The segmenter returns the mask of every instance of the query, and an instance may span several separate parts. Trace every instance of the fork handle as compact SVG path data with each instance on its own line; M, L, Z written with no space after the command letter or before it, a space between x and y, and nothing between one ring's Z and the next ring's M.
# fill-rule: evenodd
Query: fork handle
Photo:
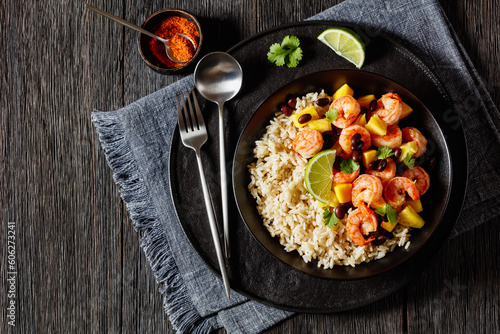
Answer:
M200 155L200 150L195 150L196 154L202 187L205 204L209 220L210 227L217 256L218 262L220 269L227 297L231 299L231 292L222 250L216 220L214 213L211 197L206 180L204 172L203 165Z

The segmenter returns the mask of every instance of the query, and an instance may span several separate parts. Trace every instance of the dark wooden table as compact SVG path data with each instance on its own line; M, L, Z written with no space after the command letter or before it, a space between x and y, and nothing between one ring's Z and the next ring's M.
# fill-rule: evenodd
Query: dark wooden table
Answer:
M113 179L90 119L92 109L112 110L122 107L177 80L180 76L162 76L148 69L140 57L136 44L137 34L95 14L91 16L80 1L0 1L0 155L1 263L0 333L77 333L98 332L121 333L174 333L163 310L162 299L140 246L139 241ZM326 315L299 314L271 329L267 333L368 333L372 332L449 333L499 333L500 280L499 265L500 227L496 219L449 241L432 261L429 267L406 288L375 304L353 311ZM212 50L225 50L244 38L271 27L302 20L332 6L339 1L313 0L308 1L234 0L117 1L95 0L92 4L139 24L155 10L169 7L187 9L199 17L213 32L208 45ZM500 11L496 1L440 0L445 11L496 103L500 106ZM9 281L9 241L15 241L15 281ZM9 303L15 301L15 328L8 325ZM6 297L12 287L15 297Z

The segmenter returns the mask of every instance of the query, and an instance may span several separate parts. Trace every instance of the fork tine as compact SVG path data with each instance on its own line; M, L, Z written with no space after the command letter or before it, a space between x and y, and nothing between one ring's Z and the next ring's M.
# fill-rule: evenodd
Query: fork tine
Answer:
M195 131L194 130L194 119L191 115L190 111L188 111L187 106L188 101L189 103L189 97L188 95L185 99L184 96L184 95L181 91L180 93L183 101L183 109L187 126L187 132Z
M182 110L179 100L178 94L176 92L176 100L178 115L178 123L181 131L186 132L186 129L185 116Z
M196 130L199 130L199 118L198 120L195 116L194 110L192 105L189 92L186 92L187 97L186 98L187 103L189 111L189 114L193 123L193 132L196 128Z
M200 128L204 128L205 126L204 119L196 97L194 89L191 91L193 99L193 103L195 107L197 120Z

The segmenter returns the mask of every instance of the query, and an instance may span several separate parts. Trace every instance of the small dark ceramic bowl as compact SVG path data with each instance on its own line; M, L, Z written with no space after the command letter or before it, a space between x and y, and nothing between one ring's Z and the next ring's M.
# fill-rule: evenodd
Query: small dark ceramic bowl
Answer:
M145 30L152 31L155 25L169 17L178 16L186 19L194 25L199 35L198 46L193 57L189 61L178 67L168 67L159 61L156 56L154 56L149 46L150 37L146 36L143 34L139 34L138 45L142 58L151 69L161 74L177 74L182 72L191 67L190 65L198 58L202 45L203 38L200 23L193 15L185 11L178 9L163 9L153 14L146 20L142 26Z

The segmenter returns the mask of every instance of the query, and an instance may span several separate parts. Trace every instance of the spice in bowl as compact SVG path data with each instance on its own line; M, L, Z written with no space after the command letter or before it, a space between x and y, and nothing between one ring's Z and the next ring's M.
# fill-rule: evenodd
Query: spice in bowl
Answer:
M194 24L185 18L178 16L170 16L155 24L151 32L165 39L170 39L171 44L171 48L176 58L183 61L189 61L194 55L198 46L199 34ZM185 63L176 63L169 59L165 51L165 46L161 41L154 39L149 39L149 47L154 57L163 65L168 68L173 68L183 66ZM183 34L189 37L195 44L196 48L193 45L188 39L176 34Z

